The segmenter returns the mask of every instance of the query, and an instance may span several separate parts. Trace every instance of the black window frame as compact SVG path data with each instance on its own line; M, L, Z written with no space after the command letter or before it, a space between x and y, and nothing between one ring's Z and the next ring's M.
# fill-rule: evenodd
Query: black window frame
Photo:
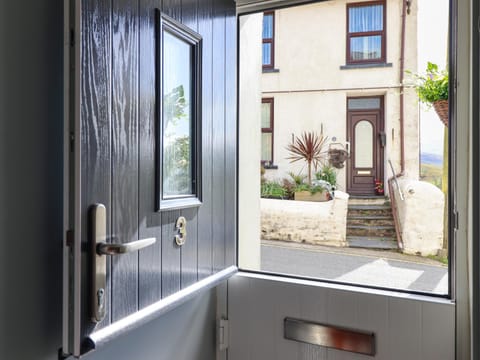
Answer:
M156 113L155 125L156 129L156 197L155 201L156 211L160 211L194 207L202 205L202 178L201 174L202 164L202 139L201 130L202 126L201 115L201 97L202 79L201 75L202 65L202 37L181 23L156 9L155 13L156 25L155 37L156 55L155 63ZM186 42L192 47L191 56L191 84L192 98L191 111L191 150L192 158L191 171L192 193L187 195L181 195L165 198L163 188L163 138L164 134L163 101L163 33L168 32L172 35Z
M365 64L377 64L386 63L386 50L387 46L386 41L387 30L386 7L386 0L377 0L375 1L348 3L346 7L346 65ZM383 31L354 32L349 32L350 18L350 9L360 7L372 6L373 5L383 5ZM352 38L361 37L366 37L368 36L381 36L381 57L374 59L369 59L355 60L351 59L351 51L350 47Z

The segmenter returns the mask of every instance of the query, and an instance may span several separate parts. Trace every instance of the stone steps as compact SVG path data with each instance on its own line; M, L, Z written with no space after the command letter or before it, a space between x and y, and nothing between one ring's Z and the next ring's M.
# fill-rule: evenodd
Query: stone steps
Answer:
M384 197L380 198L357 197L350 201L349 199L347 219L347 242L350 247L391 250L397 250L398 246L396 236L395 226L390 203L385 201Z
M349 216L349 222L347 222L351 225L371 225L390 226L394 226L394 221L392 216L385 215L371 216L367 216L369 215L365 216Z
M347 236L365 236L384 237L388 237L393 238L395 235L395 227L390 225L383 226L381 225L351 225L347 223Z

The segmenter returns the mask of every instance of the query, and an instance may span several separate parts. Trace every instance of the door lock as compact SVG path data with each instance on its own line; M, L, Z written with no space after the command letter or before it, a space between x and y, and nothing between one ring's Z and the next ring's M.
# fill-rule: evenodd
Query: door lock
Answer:
M175 241L178 246L181 246L185 244L187 234L186 225L187 221L186 221L185 217L182 216L177 219L176 224L176 228L178 232L179 233L175 235Z
M107 243L106 220L106 207L102 204L95 204L90 209L90 224L91 228L90 239L90 246L92 269L92 289L91 294L92 302L91 318L93 322L97 323L102 321L106 314L105 297L106 299L106 274L107 270L106 261L106 255L119 255L139 250L155 243L157 238L148 238L127 243L117 244ZM113 236L110 240L116 239Z

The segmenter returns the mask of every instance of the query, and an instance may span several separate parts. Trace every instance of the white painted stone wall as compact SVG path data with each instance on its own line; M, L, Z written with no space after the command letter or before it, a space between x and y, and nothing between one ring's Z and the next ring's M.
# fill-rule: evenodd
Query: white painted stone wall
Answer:
M400 225L400 230L404 246L403 252L411 254L432 255L437 255L438 250L442 248L443 240L444 200L444 195L440 189L430 183L408 179L398 179L399 186L405 196L402 202L397 188L394 184L394 189L396 204Z
M286 200L265 199L261 199L261 229L262 239L269 240L278 240L320 245L337 246L346 246L346 221L348 206L348 199L349 195L340 191L336 191L334 200L326 202L310 202Z

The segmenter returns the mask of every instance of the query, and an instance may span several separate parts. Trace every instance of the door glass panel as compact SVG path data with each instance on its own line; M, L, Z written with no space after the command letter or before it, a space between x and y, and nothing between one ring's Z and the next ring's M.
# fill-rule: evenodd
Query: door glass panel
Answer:
M163 182L163 191L164 197L192 194L192 175L191 166L192 160L191 145L191 122L192 118L191 111L191 46L168 32L164 32L164 59L163 107L164 125Z
M356 124L355 129L355 150L354 148L355 166L357 168L373 168L373 126L369 121L363 120Z
M239 16L239 155L238 258L240 268L349 283L445 295L449 290L448 248L449 232L447 195L448 155L447 129L432 110L420 104L408 73L424 75L427 62L436 62L442 70L448 62L448 0L434 0L442 14L433 20L430 6L418 1L406 16L405 49L393 22L385 19L385 14L395 14L396 5L388 1L358 2L325 1L275 10L275 47L263 40L269 28L261 13ZM371 63L370 59L384 59L390 66L342 67L341 54L349 51L353 63ZM279 67L278 72L261 72L259 62L268 63L274 54ZM274 98L272 117L268 116L268 105L259 100ZM398 79L403 59L406 71ZM254 129L262 128L261 136L254 136ZM404 49L405 59L398 56ZM274 162L268 163L272 153ZM330 51L318 51L319 47Z
M380 109L381 103L380 98L352 98L348 99L348 110L352 110L371 109Z

